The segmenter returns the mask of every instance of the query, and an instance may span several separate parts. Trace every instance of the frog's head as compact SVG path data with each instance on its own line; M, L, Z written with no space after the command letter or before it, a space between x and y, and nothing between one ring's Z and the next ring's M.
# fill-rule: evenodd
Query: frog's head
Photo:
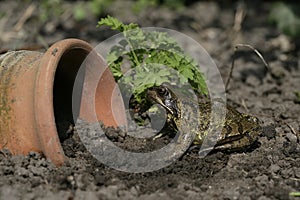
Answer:
M243 132L245 133L249 133L250 134L254 132L260 131L261 127L260 126L260 122L258 118L247 114L241 113L242 117L241 123L243 124L243 130L244 128Z
M159 85L161 86L156 86L152 87L147 90L147 96L149 100L153 103L156 103L160 105L166 110L167 114L167 120L170 122L176 122L180 117L180 111L178 105L178 99L174 93L166 86L164 85Z

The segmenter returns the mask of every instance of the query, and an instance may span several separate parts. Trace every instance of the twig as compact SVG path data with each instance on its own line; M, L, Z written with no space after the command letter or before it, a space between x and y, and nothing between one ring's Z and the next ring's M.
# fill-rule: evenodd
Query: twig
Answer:
M225 89L226 91L228 90L228 86L230 82L230 78L231 79L234 67L235 60L236 54L237 51L239 47L245 47L251 49L262 61L267 70L271 72L271 71L268 64L265 60L260 52L256 49L250 45L248 44L237 44L235 47L233 57L232 63L228 78L225 85Z
M30 19L30 17L36 8L36 5L32 3L32 4L29 5L21 17L18 21L16 25L14 26L14 30L16 31L20 31L27 20L29 17Z
M291 125L285 122L284 122L289 128L294 135L296 136L297 140L297 142L300 142L300 136L294 129Z
M249 110L246 104L244 99L242 99L242 104L247 114L249 111Z
M2 150L0 150L0 154L1 154L6 158L7 158L7 154Z
M233 27L232 28L235 32L239 32L241 30L242 24L243 21L246 15L246 12L244 8L244 4L242 3L240 3L237 8L237 10L235 14L234 23Z

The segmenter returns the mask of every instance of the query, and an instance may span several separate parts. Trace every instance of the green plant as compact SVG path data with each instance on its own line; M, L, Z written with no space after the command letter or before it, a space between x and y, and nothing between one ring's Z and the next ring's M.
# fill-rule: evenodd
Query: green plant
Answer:
M157 6L158 4L158 0L137 0L139 1L135 1L132 7L133 12L138 13L144 10L150 6Z
M89 2L89 7L94 15L97 16L101 14L104 10L114 2L114 0L92 0L90 1Z
M74 15L75 20L80 21L86 19L87 17L86 13L88 9L86 5L84 3L81 3L77 4L74 8L73 13L73 17Z
M133 4L132 9L135 13L138 13L146 9L150 6L163 6L168 8L171 9L179 10L183 8L185 4L186 0L135 0Z
M90 1L82 2L76 5L73 11L73 15L76 20L79 21L84 20L88 17L87 13L90 13L97 17L105 12L105 10L116 0L88 0Z
M192 87L196 94L207 95L208 91L205 83L205 79L203 75L200 71L198 65L190 56L186 55L183 49L178 44L175 39L170 36L165 32L151 31L145 31L136 24L132 23L125 25L117 19L110 16L104 17L98 23L98 27L105 25L110 27L111 29L120 31L124 37L120 42L112 47L107 57L107 62L117 82L121 79L121 77L125 86L132 86L134 96L139 104L144 100L146 89L155 85L159 85L165 82L170 82L174 81L174 75L179 77L179 82L182 84L189 83ZM130 68L135 70L135 72L129 76L124 76L122 69L122 65L129 62L130 64Z
M91 13L95 16L97 17L105 12L106 9L116 1L114 0L88 0L77 4L74 8L73 13L74 18L78 21L84 20L88 17L87 13ZM183 8L186 0L130 0L132 3L131 11L135 13L139 13L152 6L163 6L168 8L173 9L179 10ZM54 1L62 1L60 0L54 0L53 3L49 0L42 0L48 5L45 7L49 7L50 3L52 4L56 2Z
M290 36L292 37L296 37L300 35L300 18L297 12L297 8L299 11L299 5L297 5L291 6L293 5L286 3L288 2L278 2L274 3L270 12L269 17L270 22L276 24L277 28L285 34Z
M300 103L300 92L299 91L295 91L294 94L295 94L295 98L294 102L296 103Z
M178 10L183 8L185 4L186 0L164 0L162 1L162 5L163 5L167 7L172 9L176 9Z
M289 196L300 197L300 192L291 192L290 191Z
M56 17L60 15L63 11L61 6L62 2L61 0L43 0L40 2L39 11L39 17L41 21L41 22L45 22L49 20L52 17Z

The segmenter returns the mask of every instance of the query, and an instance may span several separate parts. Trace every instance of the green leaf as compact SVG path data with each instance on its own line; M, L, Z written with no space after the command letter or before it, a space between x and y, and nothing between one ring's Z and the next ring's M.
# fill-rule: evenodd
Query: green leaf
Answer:
M105 25L110 27L111 29L120 31L121 32L122 32L135 29L136 28L138 28L138 25L133 23L131 23L128 25L126 25L121 22L116 18L112 17L108 15L106 18L101 18L98 22L97 28L98 27Z
M278 2L273 4L273 6L269 15L269 21L276 24L278 29L284 33L292 37L296 37L300 35L300 20L299 15L298 17L293 9L292 10L293 7L286 2ZM299 5L296 5L298 8L299 10Z
M198 94L203 94L207 96L208 92L203 74L200 72L198 64L188 55L186 55L183 49L179 45L175 39L170 36L166 32L150 31L146 31L139 28L137 24L133 24L125 25L117 19L110 16L104 17L98 23L98 27L103 25L110 26L112 30L117 30L123 33L124 37L119 43L112 47L106 59L116 80L122 80L122 84L128 85L134 88L134 94L137 101L139 103L143 102L147 88L156 85L160 85L165 82L179 81L182 84L189 82L193 89ZM123 77L122 67L124 63L129 64L132 69L135 69L135 73L130 76Z
M294 91L295 97L294 102L296 103L300 103L300 92L298 91Z
M107 58L106 59L108 64L110 64L121 58L126 52L124 48L119 46L114 46L111 50L107 56Z
M300 192L291 192L290 191L289 196L300 197Z

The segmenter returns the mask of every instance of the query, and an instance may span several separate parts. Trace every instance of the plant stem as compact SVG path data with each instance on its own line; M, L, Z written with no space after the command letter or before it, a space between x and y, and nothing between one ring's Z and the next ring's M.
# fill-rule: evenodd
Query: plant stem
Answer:
M125 38L129 45L131 50L130 53L132 53L132 55L133 55L136 66L139 66L141 64L138 59L137 56L134 51L133 46L130 41L129 38L128 39L126 32L128 31L124 31L123 33Z

